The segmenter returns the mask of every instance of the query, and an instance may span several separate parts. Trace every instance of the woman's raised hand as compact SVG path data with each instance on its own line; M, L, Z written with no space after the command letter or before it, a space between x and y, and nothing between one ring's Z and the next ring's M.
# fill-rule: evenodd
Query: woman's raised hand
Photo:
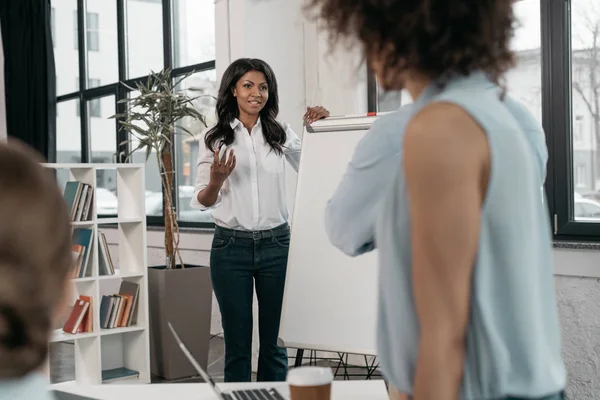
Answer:
M229 176L235 167L236 163L236 157L234 153L233 149L229 150L228 154L224 154L221 160L220 152L223 151L227 152L226 148L222 149L224 150L218 149L216 150L214 156L214 160L211 166L210 175L210 183L214 185L222 186L224 182Z
M303 118L307 123L312 123L318 120L329 117L330 115L329 111L325 108L321 106L317 106L313 107L307 107L307 109Z

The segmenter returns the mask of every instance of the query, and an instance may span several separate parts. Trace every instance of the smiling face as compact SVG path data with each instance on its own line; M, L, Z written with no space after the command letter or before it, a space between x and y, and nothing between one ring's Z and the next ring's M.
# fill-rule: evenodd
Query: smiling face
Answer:
M240 114L244 113L251 115L257 115L263 109L269 98L269 90L266 78L262 72L256 71L249 71L238 80L233 90L233 94L236 98Z

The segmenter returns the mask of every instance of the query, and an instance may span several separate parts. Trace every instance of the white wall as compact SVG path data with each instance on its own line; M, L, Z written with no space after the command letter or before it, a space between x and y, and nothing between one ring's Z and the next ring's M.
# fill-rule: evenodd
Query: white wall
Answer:
M563 343L563 354L567 365L568 377L568 398L580 400L599 399L600 388L600 252L591 250L573 250L559 249L554 252L556 279L556 285Z

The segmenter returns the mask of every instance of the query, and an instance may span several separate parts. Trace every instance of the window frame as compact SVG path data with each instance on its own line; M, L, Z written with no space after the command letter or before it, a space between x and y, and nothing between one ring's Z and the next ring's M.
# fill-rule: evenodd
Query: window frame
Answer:
M571 18L571 5L573 0L540 0L541 34L542 112L542 124L545 131L548 150L547 178L545 184L545 191L553 237L556 241L600 242L600 222L586 222L575 220L575 200L573 195L576 184L573 165L575 132L578 127L573 117L574 113L572 101L572 78L574 73L582 73L578 70L572 71ZM377 112L377 84L374 74L369 70L367 89L368 112Z
M76 91L58 96L57 103L73 100L78 100L81 141L81 163L87 163L91 161L90 127L88 122L90 115L88 104L94 101L99 101L106 96L114 96L116 113L126 113L126 105L118 101L127 98L130 92L120 81L131 87L147 80L148 75L132 78L127 78L126 0L115 0L117 4L117 15L118 81L94 87L88 83L88 27L86 22L87 8L86 0L77 0L76 23L74 30L77 34L75 39L78 52L78 78L79 84ZM173 54L174 48L173 37L174 27L173 14L174 0L153 0L152 2L162 4L163 52L164 67L172 69L171 73L174 80L192 71L196 73L217 69L215 60L174 68L174 59ZM129 138L126 131L119 129L119 122L115 119L115 156L117 163L127 163L126 155L130 149L126 142ZM184 228L191 228L214 229L214 223L202 223L183 221L179 221L179 227ZM164 216L147 216L147 226L164 227ZM179 190L175 189L173 199L173 204L177 204ZM173 156L177 158L174 141L172 149ZM174 167L178 160L174 157Z
M578 127L574 117L572 79L577 70L573 70L572 60L571 9L572 0L543 0L542 5L542 68L543 124L546 132L549 155L548 176L546 183L546 193L548 200L550 217L554 239L564 241L593 242L600 241L600 222L584 222L575 219L575 199L574 192L576 188L574 159L575 131Z

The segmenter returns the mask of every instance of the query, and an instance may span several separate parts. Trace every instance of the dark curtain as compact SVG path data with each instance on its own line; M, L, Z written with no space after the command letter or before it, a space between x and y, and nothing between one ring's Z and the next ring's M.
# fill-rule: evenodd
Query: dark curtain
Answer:
M19 139L37 150L50 162L56 162L56 77L51 29L51 11L50 0L0 0L0 20L5 62L5 92L8 136Z

